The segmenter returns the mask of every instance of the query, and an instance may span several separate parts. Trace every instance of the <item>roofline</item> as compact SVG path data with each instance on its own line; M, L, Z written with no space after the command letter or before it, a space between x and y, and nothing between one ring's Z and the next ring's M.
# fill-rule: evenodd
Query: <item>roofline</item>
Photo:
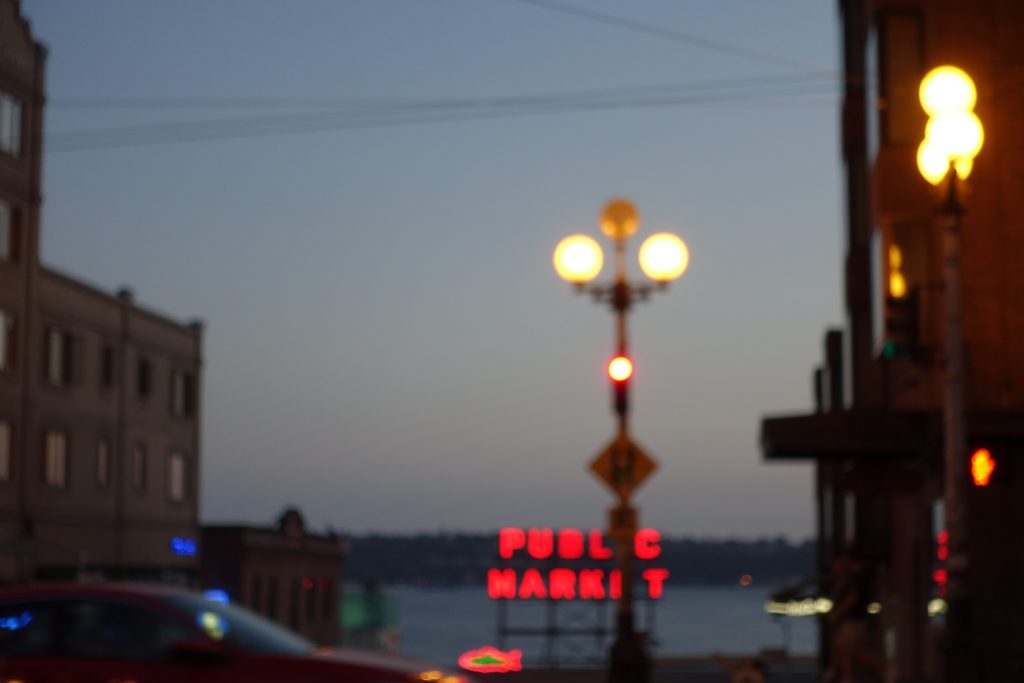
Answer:
M176 330L190 334L198 338L202 333L205 324L197 319L187 322L182 322L150 308L141 306L135 302L130 290L124 289L115 294L110 294L96 285L89 283L62 271L41 264L39 268L42 277L51 277L75 288L89 295L119 307L128 304L133 312L143 315L158 323L174 327Z
M40 41L36 40L35 35L32 30L31 23L22 11L22 0L13 0L16 20L20 22L24 31L28 37L34 48L38 57L43 61L47 60L49 49Z

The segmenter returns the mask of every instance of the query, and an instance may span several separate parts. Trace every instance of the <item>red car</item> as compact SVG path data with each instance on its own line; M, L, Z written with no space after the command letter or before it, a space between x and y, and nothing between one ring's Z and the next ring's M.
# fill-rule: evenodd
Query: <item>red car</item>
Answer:
M408 660L365 653L319 649L307 641L246 610L207 599L198 594L166 587L110 584L66 584L0 590L0 680L30 683L390 683L470 683L469 677Z

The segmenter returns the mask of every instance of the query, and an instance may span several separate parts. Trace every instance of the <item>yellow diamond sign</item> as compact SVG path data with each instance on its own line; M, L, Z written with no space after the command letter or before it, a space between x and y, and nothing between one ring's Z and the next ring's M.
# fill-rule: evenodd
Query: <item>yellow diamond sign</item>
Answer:
M619 434L591 463L590 469L602 479L621 500L626 501L632 494L655 470L657 466L654 460L624 434Z

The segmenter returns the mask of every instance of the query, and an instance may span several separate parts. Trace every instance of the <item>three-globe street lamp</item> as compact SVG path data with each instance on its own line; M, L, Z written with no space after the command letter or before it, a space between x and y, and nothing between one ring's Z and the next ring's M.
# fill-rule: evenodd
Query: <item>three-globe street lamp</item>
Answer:
M631 504L632 491L653 469L653 462L632 443L629 436L629 410L628 391L633 368L629 353L626 321L628 312L636 302L646 300L654 291L666 289L668 284L682 275L689 263L689 252L684 242L676 235L665 232L654 234L644 241L639 251L640 266L651 282L630 282L627 268L626 244L637 231L639 223L636 208L628 200L616 199L606 205L601 217L601 230L612 240L614 248L614 276L610 283L594 283L604 264L603 251L595 240L583 234L569 235L558 244L553 255L554 266L560 277L574 285L578 291L592 295L599 302L609 304L616 317L616 354L607 367L613 388L613 408L618 420L618 435L609 450L601 455L610 457L603 477L617 494L618 504L610 510L609 522L616 549L616 562L620 572L622 589L617 607L616 636L610 652L610 683L645 683L650 677L649 657L635 630L633 607L633 551L637 521L636 511ZM600 456L593 469L599 469Z
M948 541L947 579L948 593L946 680L961 683L971 680L970 607L966 581L969 562L966 499L969 472L965 421L963 339L960 260L963 205L959 186L971 173L974 158L981 149L984 139L983 126L973 110L977 99L974 83L964 71L952 66L941 66L930 71L922 81L919 92L921 104L930 117L917 156L918 170L929 183L941 188L943 199L938 209L944 244L944 281L946 357L944 403L944 512Z

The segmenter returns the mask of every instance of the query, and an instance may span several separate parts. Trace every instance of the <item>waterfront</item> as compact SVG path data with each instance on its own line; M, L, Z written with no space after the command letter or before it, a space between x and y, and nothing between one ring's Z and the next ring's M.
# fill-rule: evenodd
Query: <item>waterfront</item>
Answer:
M804 618L783 620L764 614L763 600L773 587L714 587L668 587L655 609L655 655L659 657L700 656L715 653L756 653L766 649L785 650L792 655L810 655L816 652L817 627L814 619ZM497 643L497 605L487 597L485 588L481 586L440 589L400 587L387 590L397 599L402 654L442 662L454 662L461 653L474 648ZM543 624L544 607L542 603L517 603L509 606L509 622L518 626L539 626ZM537 665L543 652L543 638L532 637L506 642L507 646L523 649L525 666ZM643 629L644 615L641 609L639 624Z

